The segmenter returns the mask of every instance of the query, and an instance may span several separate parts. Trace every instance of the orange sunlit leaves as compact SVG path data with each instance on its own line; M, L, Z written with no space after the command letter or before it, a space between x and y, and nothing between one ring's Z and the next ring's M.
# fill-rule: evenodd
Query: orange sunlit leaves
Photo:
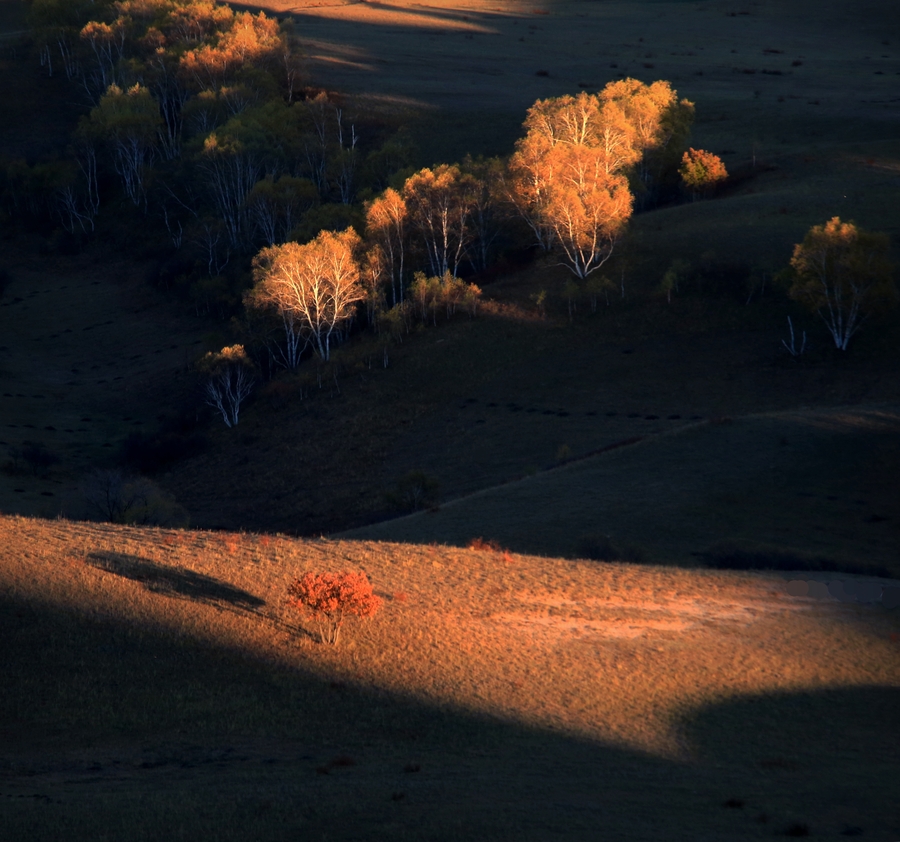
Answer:
M366 617L374 616L383 601L375 594L366 574L361 572L317 573L310 572L290 584L288 591L288 604L294 607L310 610L319 622L323 641L332 644L337 644L344 619L349 616Z
M365 299L366 293L360 281L360 271L357 256L361 248L360 238L351 227L342 232L323 231L312 241L303 245L293 242L263 249L253 261L253 274L257 285L248 297L249 306L273 307L284 316L306 337L322 360L329 360L332 334L352 317L357 303Z
M703 192L711 189L728 177L727 169L721 159L716 155L705 150L690 148L683 156L679 173L685 186L695 193Z

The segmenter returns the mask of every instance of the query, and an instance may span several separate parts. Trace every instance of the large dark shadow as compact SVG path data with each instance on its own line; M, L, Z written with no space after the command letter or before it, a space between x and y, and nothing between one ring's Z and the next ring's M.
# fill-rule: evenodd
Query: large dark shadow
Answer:
M265 602L249 593L212 577L182 568L164 566L138 556L119 552L104 551L90 553L86 559L87 563L111 573L142 583L148 591L208 603L224 603L236 608L252 610L262 607Z
M683 731L702 765L712 764L725 771L722 779L734 792L728 797L743 804L731 808L748 815L789 836L855 836L887 840L900 839L900 686L872 686L836 688L741 697L695 710L683 719Z
M5 840L177 839L182 840L515 840L519 842L631 840L757 840L807 832L818 838L860 834L875 841L896 839L896 770L900 700L897 688L863 688L757 697L711 705L684 716L685 753L679 758L667 758L461 710L434 699L430 702L263 662L254 656L120 622L110 622L0 596L0 837Z

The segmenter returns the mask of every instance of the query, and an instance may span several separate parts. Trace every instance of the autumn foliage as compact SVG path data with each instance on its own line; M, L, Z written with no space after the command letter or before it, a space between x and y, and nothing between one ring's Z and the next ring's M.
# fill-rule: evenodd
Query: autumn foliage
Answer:
M682 143L693 116L693 103L679 98L668 82L660 81L647 85L631 78L608 84L598 95L584 93L538 101L529 109L524 125L526 136L518 141L509 165L508 198L524 221L530 226L541 248L561 252L562 262L578 279L584 279L608 261L632 214L635 190L646 191L665 163L668 154Z
M721 159L714 154L705 150L690 148L683 156L679 173L685 186L695 195L711 190L717 184L728 177L727 169Z
M330 358L332 335L353 317L356 304L365 298L365 292L360 282L359 266L355 256L360 249L359 236L349 227L343 232L321 231L315 239L303 245L292 242L263 249L254 260L254 277L257 287L247 301L252 306L272 306L281 314L289 334L294 333L302 337L303 345L310 344L323 362Z
M792 281L788 295L819 315L828 329L837 349L846 350L850 340L869 316L896 304L898 297L894 276L894 267L889 259L890 245L888 236L883 233L866 231L851 221L845 223L837 216L822 225L813 226L807 233L802 243L795 245L788 274Z
M309 572L289 586L288 604L297 608L311 611L318 625L322 641L333 645L337 645L344 621L348 616L369 617L376 613L382 601L374 592L366 574L361 572L315 573Z

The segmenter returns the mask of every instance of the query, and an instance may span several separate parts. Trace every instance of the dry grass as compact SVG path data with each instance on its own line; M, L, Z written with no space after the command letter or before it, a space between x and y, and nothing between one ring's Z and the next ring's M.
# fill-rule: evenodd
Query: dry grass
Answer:
M0 589L6 633L12 635L0 708L7 726L0 789L7 797L35 791L58 806L36 813L30 802L14 801L10 828L37 821L39 839L80 810L72 805L73 781L81 779L81 802L116 812L139 786L150 806L167 791L158 778L140 772L137 757L160 756L207 800L208 756L225 742L247 762L238 768L218 759L236 799L284 801L266 772L253 765L270 754L310 781L325 776L325 801L353 794L360 802L344 809L333 838L377 838L373 816L389 797L381 768L417 764L437 776L416 789L410 814L429 817L418 838L574 838L599 817L624 833L636 808L646 815L627 838L646 838L664 826L697 828L691 838L755 838L755 825L723 826L721 810L707 806L741 795L777 821L823 822L831 829L862 824L877 834L893 826L882 772L896 746L896 717L882 707L900 684L897 616L881 607L789 596L785 576L680 570L557 560L514 554L483 542L478 549L140 529L5 517L0 523ZM346 645L336 649L317 643L310 624L285 606L286 584L299 573L338 569L364 570L386 602L378 616L347 629ZM656 779L667 766L676 777L645 792L626 783L624 804L597 793L583 805L584 816L559 815L550 804L529 804L521 751L556 799L585 798L577 778L599 761L609 782L619 773ZM489 791L517 812L498 818L484 791L461 828L440 825L447 809L467 797L485 773L496 778ZM838 760L835 744L814 742L821 726L851 733L867 757L847 756L839 739L839 761L853 769L824 773L822 765ZM783 723L810 707L828 710L828 719L794 735ZM253 814L234 819L228 834L253 833ZM198 804L185 804L174 813L190 824ZM258 838L275 838L266 818L259 813ZM779 790L785 774L792 783L795 805ZM85 777L90 757L107 771ZM397 818L399 838L406 838L408 816ZM68 757L74 771L60 777L58 764ZM307 831L320 827L323 817L305 817ZM729 729L729 745L717 744L721 728ZM524 832L536 820L548 833ZM775 761L787 772L765 772ZM829 801L843 787L839 808ZM152 828L172 826L156 816ZM143 838L130 828L120 838Z
M437 109L444 132L421 140L436 160L481 151L505 153L517 132L526 108L539 98L598 88L617 76L671 80L680 93L699 104L702 116L696 139L703 148L736 150L724 157L729 168L756 155L765 157L808 144L813 135L865 138L890 137L887 124L896 119L894 63L898 33L891 0L870 0L864 10L848 0L827 4L804 0L742 8L727 0L700 4L641 2L586 3L558 0L543 7L521 0L492 4L476 0L443 0L423 6L401 0L380 3L322 2L297 5L291 0L270 0L255 5L292 15L304 42L310 75L316 83L362 96L386 107Z
M548 468L563 453L576 457L636 436L667 432L697 416L705 418L799 408L896 404L898 383L893 321L866 326L848 359L831 358L814 319L788 307L778 292L743 307L743 287L724 298L689 290L670 305L647 297L674 257L696 263L705 255L736 263L738 288L747 274L780 269L808 226L836 213L896 235L900 228L890 175L898 163L893 104L879 100L892 77L869 72L888 54L892 18L875 2L864 25L839 40L831 36L857 8L844 3L810 15L807 0L798 0L731 18L732 4L552 4L545 9L531 6L340 4L292 7L300 30L322 46L309 61L313 81L374 98L392 91L428 106L417 136L424 142L422 163L482 150L508 153L527 106L537 97L574 91L594 70L598 87L656 53L651 76L667 78L699 105L694 144L722 152L730 170L758 162L750 177L718 200L670 207L637 216L626 281L630 297L568 326L561 306L544 322L498 316L418 335L391 352L391 370L378 370L381 347L347 349L358 362L367 354L374 366L344 362L337 395L326 372L326 388L301 401L302 387L288 377L259 395L234 432L211 426L210 449L157 478L188 509L195 525L316 534L388 516L385 495L406 472L419 469L439 479L446 500ZM0 310L3 399L0 409L0 463L7 448L38 439L63 459L47 473L0 474L0 508L26 514L79 516L86 511L78 486L87 469L115 460L129 431L152 431L159 417L180 406L193 385L188 370L207 333L225 342L224 325L183 317L186 306L148 292L140 263L110 263L106 244L77 258L34 258L10 242L5 257L13 276ZM487 287L488 296L532 309L528 296L561 287L564 270L540 265ZM72 113L54 109L60 123L43 124L33 110L14 108L23 118L4 125L3 149L23 149L33 132L57 138ZM816 357L793 366L780 352L788 311L811 336ZM317 61L343 49L362 53L375 70ZM16 80L31 59L21 54L0 66L5 78ZM752 55L761 73L732 73L736 61ZM552 75L538 78L531 67L537 45ZM499 64L500 75L485 75L474 56ZM819 106L794 98L829 90ZM42 83L37 70L26 86L5 85L16 92ZM592 41L573 50L573 31ZM761 75L785 65L792 75ZM792 44L779 43L789 21ZM29 102L47 101L35 88Z
M787 574L719 572L560 560L580 535L597 532L646 546L651 561L684 561L724 539L757 549L896 566L896 322L870 326L846 359L822 351L796 365L778 354L787 305L685 293L670 306L646 297L674 256L695 262L711 250L747 271L779 269L807 226L837 213L897 236L900 226L892 181L898 162L892 57L900 36L890 2L822 4L796 0L766 5L657 3L449 4L340 4L290 8L308 45L310 80L410 117L424 164L478 152L507 153L534 99L600 87L617 74L668 79L700 109L694 140L749 176L716 201L669 208L636 217L628 299L574 324L515 317L532 294L559 284L560 271L539 265L488 290L500 303L491 317L417 335L392 352L390 369L345 360L338 392L300 400L296 380L249 406L237 431L213 430L211 449L160 477L202 525L231 527L222 533L138 529L0 517L0 834L6 839L343 839L712 840L857 833L885 841L900 837L896 805L900 631L895 609L788 595ZM79 477L188 393L187 369L204 332L222 327L182 317L143 286L139 264L109 264L108 248L52 262L6 242L13 279L2 302L3 445L41 438L64 459L48 473L0 475L0 509L35 514L75 510ZM285 606L286 583L307 570L364 569L386 602L374 619L350 629L339 650L316 644L312 626ZM55 147L79 110L6 41L0 64L10 119L0 130L0 149L11 155ZM384 514L383 492L410 468L436 475L449 499L536 472L535 477L385 528L402 544L234 533L237 524L314 533ZM564 454L577 457L640 435L642 442L543 473ZM0 27L18 26L3 0ZM693 415L735 422L691 426Z

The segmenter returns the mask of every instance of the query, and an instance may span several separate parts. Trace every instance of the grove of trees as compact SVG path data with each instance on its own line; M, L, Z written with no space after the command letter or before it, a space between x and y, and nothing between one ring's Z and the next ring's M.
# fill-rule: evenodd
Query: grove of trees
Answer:
M205 398L232 427L253 383L253 370L296 369L308 353L324 362L361 322L387 338L463 311L475 315L481 290L461 277L487 271L505 251L535 249L568 269L572 277L560 290L573 317L577 301L587 296L591 309L617 285L599 272L621 248L632 214L684 188L699 196L728 177L723 162L713 153L688 147L695 106L666 83L620 79L599 90L539 100L526 112L522 134L509 158L479 158L416 168L402 130L371 114L358 112L341 97L303 85L293 24L206 0L31 0L30 19L41 62L48 74L65 74L83 95L86 109L63 159L42 162L0 161L0 212L53 221L75 238L95 235L99 225L122 219L170 246L163 282L186 290L197 309L239 318L243 341L202 359ZM821 315L839 348L844 349L865 318L893 295L885 238L836 219L812 229L793 254L791 296ZM670 301L684 279L688 264L675 259L659 285Z
M539 246L545 250L558 249L565 265L581 280L600 268L609 259L632 213L635 193L652 192L665 175L665 162L683 149L693 118L693 103L679 99L668 82L660 81L648 85L632 79L609 83L599 94L585 93L538 101L528 112L524 126L526 131L510 161L507 197L531 229Z

